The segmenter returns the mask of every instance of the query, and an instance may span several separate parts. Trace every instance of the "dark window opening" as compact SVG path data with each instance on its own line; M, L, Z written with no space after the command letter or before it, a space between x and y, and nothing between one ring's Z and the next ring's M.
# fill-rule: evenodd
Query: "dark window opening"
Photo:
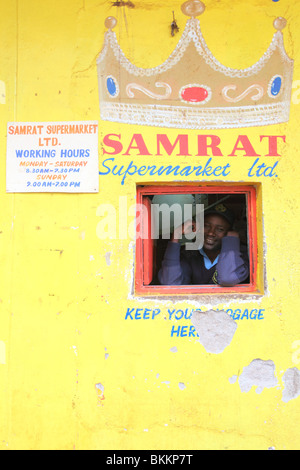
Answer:
M214 208L220 204L225 204L228 209L233 213L235 218L232 229L238 232L240 237L240 243L248 249L248 236L247 221L246 198L244 194L221 194L192 194L188 195L185 195L182 200L182 204L191 202L194 206L197 204L203 204L206 210L210 208ZM159 232L159 238L153 241L153 278L149 284L152 285L160 285L158 277L158 273L161 268L162 261L170 238L165 238L161 231L161 226ZM170 204L170 206L176 202L180 204L182 198L177 194L171 194L166 197L163 195L150 195L149 198L151 203L160 204ZM187 241L183 236L181 244L181 251L185 250L185 244ZM170 223L170 233L175 229L174 224ZM243 282L245 283L249 283L249 277ZM160 225L162 221L160 216L159 221ZM184 216L184 208L182 212ZM170 214L172 217L172 212Z
M216 184L200 185L192 185L137 186L137 203L146 209L141 224L141 229L145 231L142 238L137 236L136 245L135 290L137 294L196 294L214 292L217 287L219 292L258 292L257 283L257 228L256 187L244 184L238 185L234 184L221 186ZM167 246L177 222L175 215L172 209L174 204L182 206L182 223L185 219L185 204L191 205L195 209L197 204L203 204L205 212L224 204L234 215L234 223L232 229L239 234L240 244L248 255L249 263L249 276L236 286L224 287L219 285L203 284L167 285L160 282L158 274L161 268ZM152 211L153 205L160 208L163 203L169 207L168 215L170 224L164 234L162 227L162 217L166 217L166 212L160 213L153 218ZM185 250L185 245L187 241L184 237L180 242L180 251ZM156 237L152 237L152 231L155 224Z

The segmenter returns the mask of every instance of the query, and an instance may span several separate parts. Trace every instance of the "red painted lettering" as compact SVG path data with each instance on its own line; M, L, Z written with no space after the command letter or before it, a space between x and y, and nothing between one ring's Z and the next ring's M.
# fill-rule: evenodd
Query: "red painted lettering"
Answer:
M232 153L227 156L236 156L236 151L239 150L246 152L244 156L260 156L260 155L256 153L253 147L250 142L249 138L245 135L239 135L237 140L234 146ZM239 147L238 146L240 142L243 146Z
M286 135L281 136L277 135L264 135L260 136L260 141L262 141L263 138L267 138L268 139L269 149L269 153L264 156L280 156L280 154L278 152L277 144L278 142L278 138L281 138L285 144L286 141L285 136Z
M117 141L110 138L111 136L118 137L119 140L121 139L121 135L119 134L109 134L104 136L103 143L107 146L115 150L113 151L108 151L104 148L103 147L103 152L104 154L115 155L121 152L123 148L122 144L120 141Z
M157 155L162 155L160 152L160 145L161 143L163 147L169 156L173 153L173 152L178 142L179 144L179 151L180 152L175 155L181 156L185 156L189 155L190 156L188 149L188 135L186 134L181 135L179 134L176 139L174 144L172 145L169 139L166 134L157 134Z
M221 139L216 135L198 135L198 152L197 156L209 156L208 152L208 148L211 148L212 155L215 156L224 156L219 148L221 141ZM210 139L210 143L208 143L208 139Z
M133 134L133 136L130 143L128 148L124 155L130 155L130 151L133 149L139 150L140 153L137 155L151 155L148 150L144 141L142 134ZM135 143L136 143L136 145L132 145Z

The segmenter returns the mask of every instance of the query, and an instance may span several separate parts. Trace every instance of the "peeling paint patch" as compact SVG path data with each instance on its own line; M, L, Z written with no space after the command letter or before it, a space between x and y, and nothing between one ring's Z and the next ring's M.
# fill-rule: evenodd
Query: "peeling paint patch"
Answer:
M180 389L180 390L184 390L186 387L184 383L180 382L178 385Z
M107 350L107 348L105 348L105 356L105 360L107 360L109 356L109 353L106 352Z
M104 395L104 388L103 384L99 383L98 382L95 386L97 392L98 400L98 406L102 406L103 405L102 402L105 398Z
M162 383L166 384L168 387L170 385L170 381L162 381Z
M0 341L0 364L1 364L5 365L6 363L6 352L5 343L2 341Z
M99 391L104 392L104 386L100 383L98 383L95 385L96 389L101 390Z
M275 366L273 361L267 360L255 359L247 366L243 369L242 373L239 378L239 382L240 388L242 392L249 392L253 386L257 386L256 393L260 394L264 388L271 388L277 385L277 380L275 376Z
M205 312L197 311L197 310L193 312L191 320L199 336L199 342L203 345L207 352L217 354L223 352L226 347L230 344L237 328L237 323L224 311L218 311L210 310Z
M111 262L110 258L111 254L111 252L107 252L106 254L105 252L105 258L107 266L110 266Z
M290 400L297 398L300 394L300 370L295 367L293 368L287 369L287 370L283 376L283 379L285 386L283 393L282 399L284 402L288 402Z
M229 377L229 381L232 385L233 384L237 381L238 376L237 375L233 375L230 379Z
M174 353L178 352L178 350L176 346L175 346L171 348L170 347L170 351Z

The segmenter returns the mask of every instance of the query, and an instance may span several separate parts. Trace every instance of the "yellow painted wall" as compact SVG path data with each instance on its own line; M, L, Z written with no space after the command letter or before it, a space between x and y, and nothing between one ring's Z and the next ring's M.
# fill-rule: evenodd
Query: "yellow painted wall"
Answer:
M260 297L229 297L218 304L209 297L186 299L137 299L132 292L134 272L134 241L128 237L121 240L100 240L97 234L98 208L103 203L113 204L118 212L119 196L127 196L129 205L134 204L136 183L157 182L155 177L128 177L123 186L117 176L101 177L99 194L6 194L6 122L99 120L99 166L103 159L102 140L107 133L121 134L125 148L134 132L142 133L154 154L157 129L100 121L96 61L103 44L105 17L113 14L118 20L116 32L123 51L137 65L150 68L163 62L175 47L186 20L180 9L181 1L137 1L134 8L112 6L112 2L95 0L0 0L0 81L0 263L0 449L27 449L172 449L299 449L299 398L283 401L283 375L288 368L299 368L300 357L298 228L299 224L299 187L297 182L299 154L299 100L297 95L300 61L299 2L287 0L238 0L206 1L206 12L201 18L202 31L213 54L225 65L243 69L257 61L269 46L274 30L272 23L277 16L284 16L288 22L284 35L287 52L295 60L293 93L289 123L259 128L218 130L209 132L220 136L225 155L229 154L239 134L245 133L263 156L266 148L259 140L260 134L286 135L286 142L279 145L281 157L261 157L261 161L269 164L279 160L277 178L259 177L254 180L246 175L254 157L214 157L215 163L227 161L233 165L229 181L262 183L263 232L259 240L264 259L265 293ZM190 319L168 320L168 309L263 309L263 320L237 320L238 327L232 342L222 354L208 354L196 338L171 336L171 326L190 325ZM255 359L274 361L278 385L258 393L254 388L244 393L232 379ZM161 309L155 320L124 320L128 308ZM193 161L193 157L164 156L133 156L139 164ZM173 10L181 32L173 37L169 34ZM175 129L162 129L173 142L179 132ZM119 155L118 164L127 164L133 158ZM188 131L191 142L202 131ZM162 181L171 182L173 177L167 176Z

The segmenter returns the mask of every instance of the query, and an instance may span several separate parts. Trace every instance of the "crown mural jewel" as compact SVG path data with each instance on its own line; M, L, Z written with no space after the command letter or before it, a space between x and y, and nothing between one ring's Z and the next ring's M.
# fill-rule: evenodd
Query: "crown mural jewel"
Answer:
M159 66L152 68L140 68L131 63L125 56L119 45L113 29L118 22L113 16L105 19L106 32L103 48L97 59L97 68L101 119L114 122L165 127L192 129L208 129L231 128L278 124L289 120L293 70L293 61L285 51L282 31L286 25L286 20L281 17L275 18L273 25L276 30L270 45L261 58L253 66L243 69L235 69L223 66L211 53L203 37L197 17L205 11L205 5L199 0L189 0L182 5L181 10L189 18L179 42L167 60Z

